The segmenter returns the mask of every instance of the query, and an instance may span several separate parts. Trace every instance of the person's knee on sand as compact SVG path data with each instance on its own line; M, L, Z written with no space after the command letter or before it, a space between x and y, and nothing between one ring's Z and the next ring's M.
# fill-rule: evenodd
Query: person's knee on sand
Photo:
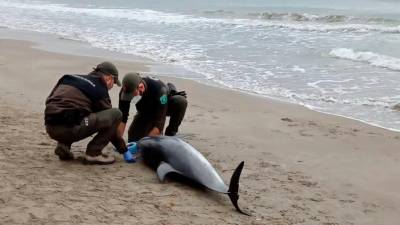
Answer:
M122 118L122 113L119 109L115 108L111 108L100 112L98 113L96 113L96 127L99 129L107 129L116 126L118 122L120 122Z
M112 163L116 160L113 155L102 152L105 147L116 135L118 126L121 121L122 115L121 111L115 108L111 108L97 113L96 114L95 124L94 125L97 133L93 139L88 143L85 155L85 159L86 163L93 164L108 164ZM114 147L119 148L120 145ZM114 144L115 146L115 142L111 142Z
M120 110L115 108L105 110L95 114L96 118L94 124L97 133L93 139L88 143L86 153L86 158L95 157L105 154L101 152L104 148L112 139L116 135L118 124L121 122L122 114Z

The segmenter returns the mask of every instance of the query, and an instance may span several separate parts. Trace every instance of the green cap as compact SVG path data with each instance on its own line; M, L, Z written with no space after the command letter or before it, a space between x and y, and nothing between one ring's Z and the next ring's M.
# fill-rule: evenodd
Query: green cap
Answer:
M121 86L121 82L118 79L118 71L114 64L110 62L106 61L97 65L94 69L94 71L102 73L108 75L112 75L114 78L114 83L115 83L119 86Z
M140 74L135 72L130 72L132 73L127 73L124 77L122 81L123 88L121 94L121 100L126 101L131 101L134 96L133 97L133 92L137 89L142 79L140 76Z

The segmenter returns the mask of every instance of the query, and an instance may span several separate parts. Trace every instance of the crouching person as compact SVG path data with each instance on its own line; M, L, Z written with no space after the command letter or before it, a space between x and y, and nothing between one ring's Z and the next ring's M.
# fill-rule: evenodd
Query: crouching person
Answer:
M136 96L141 96L141 98L136 104L136 113L128 131L128 142L135 142L146 136L153 136L162 135L167 115L170 116L169 124L165 130L165 135L170 136L176 135L183 119L187 108L186 92L182 91L178 92L173 84L169 83L166 84L160 80L152 77L141 77L139 73L127 73L123 79L122 89L120 90L119 107L123 115L122 122L119 128L120 137L124 132L129 114L130 106L132 99Z
M122 114L120 110L112 107L110 97L108 91L112 88L114 84L121 85L118 79L118 71L112 63L108 62L103 62L95 67L92 72L87 75L64 75L58 82L46 100L45 117L46 130L50 137L58 142L54 153L62 160L71 160L75 158L70 150L72 143L79 141L94 134L96 134L92 140L88 143L85 155L85 161L90 164L112 164L115 160L114 156L102 153L103 149L110 141L120 153L126 152L127 148L125 142L117 133L117 129L122 119Z

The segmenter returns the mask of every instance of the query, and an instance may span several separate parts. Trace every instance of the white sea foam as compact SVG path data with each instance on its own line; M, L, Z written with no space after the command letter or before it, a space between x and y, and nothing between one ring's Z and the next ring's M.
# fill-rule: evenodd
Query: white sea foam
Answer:
M308 81L307 86L314 88L320 92L320 93L324 93L323 94L332 92L332 90L327 90L324 88L323 88L321 84L329 84L346 83L351 81L354 79L346 79L344 80L318 80L313 82L309 82ZM333 91L337 94L344 94L345 92L344 90L339 87L335 87Z
M345 48L337 48L332 50L331 50L329 54L334 57L342 59L347 59L355 61L363 62L368 63L371 65L386 68L391 70L400 71L400 59L394 57L383 55L377 53L366 51L354 51L353 49Z
M301 66L295 65L292 69L293 72L297 72L304 73L307 71L305 69L300 67Z

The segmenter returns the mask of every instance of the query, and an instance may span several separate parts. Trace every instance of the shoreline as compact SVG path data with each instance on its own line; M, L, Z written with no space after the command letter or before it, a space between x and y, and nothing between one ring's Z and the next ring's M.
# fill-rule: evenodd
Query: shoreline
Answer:
M276 97L266 96L256 93L230 88L214 82L208 82L206 78L183 77L185 73L193 73L177 66L169 65L161 62L157 62L149 58L130 54L126 54L94 47L88 43L70 39L66 39L58 35L29 31L8 29L10 28L0 28L0 39L4 39L4 36L9 37L5 39L9 39L21 40L34 43L33 47L41 50L50 52L80 56L105 58L110 57L122 61L140 63L146 66L148 69L141 71L136 71L146 75L153 75L163 77L167 77L188 80L196 82L200 84L223 89L236 91L236 92L264 99L268 101L275 101L287 104L291 104L308 109L309 110L324 114L348 119L363 123L368 125L387 130L400 133L400 129L387 127L371 122L362 119L358 119L353 117L319 110L312 106L283 100ZM68 47L75 46L70 50L66 50L65 44ZM60 50L55 49L60 46L65 46ZM4 30L12 31L5 35ZM180 74L174 76L174 72ZM79 48L83 48L85 50L80 50ZM50 39L50 45L48 42Z
M42 113L45 99L58 78L65 73L78 73L87 72L103 58L97 58L54 53L36 49L28 42L0 39L0 48L4 55L0 56L0 77L5 81L0 84L1 101L0 172L0 178L6 181L0 187L0 205L4 203L4 207L0 209L0 223L13 224L43 221L53 224L62 224L71 219L80 223L102 224L118 223L121 218L125 222L148 224L273 224L335 224L390 225L399 220L400 196L398 192L400 167L400 136L397 132L375 127L353 120L316 112L298 105L267 99L236 91L204 85L195 81L162 76L162 81L173 82L179 89L187 91L189 103L187 113L180 129L183 138L199 150L216 168L225 181L229 179L233 170L239 161L246 161L241 180L241 199L239 203L244 209L250 210L254 217L249 218L236 214L225 197L198 190L173 182L160 184L152 171L140 164L125 164L120 157L115 164L108 166L85 166L76 161L69 163L60 162L54 155L54 142L44 133ZM122 61L112 58L107 58L117 65L122 76L125 72L148 69L143 63ZM79 156L85 152L85 141L74 144L73 153ZM110 94L115 105L119 89L114 87ZM63 216L55 208L67 213ZM100 219L95 217L98 213L103 215ZM91 204L81 204L82 200ZM135 111L131 111L130 120Z

